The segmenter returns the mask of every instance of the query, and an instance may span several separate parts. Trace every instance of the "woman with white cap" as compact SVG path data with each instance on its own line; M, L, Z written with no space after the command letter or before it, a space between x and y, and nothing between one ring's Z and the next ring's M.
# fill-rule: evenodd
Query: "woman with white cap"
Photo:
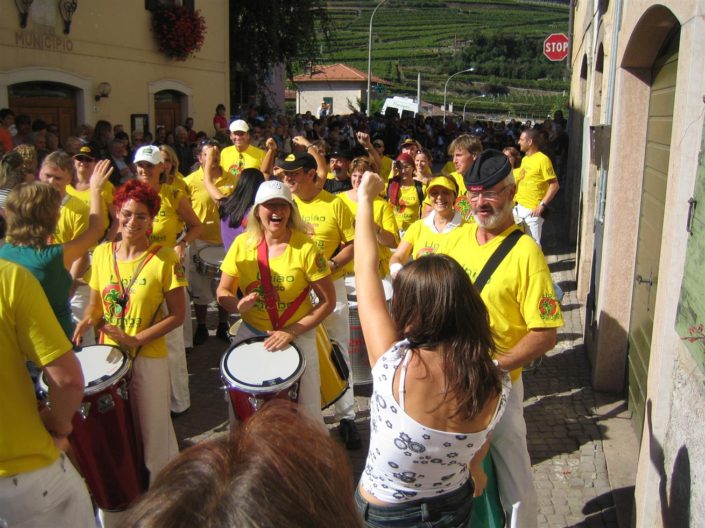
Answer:
M411 258L416 259L422 256L436 253L447 254L449 249L453 248L462 235L466 224L459 213L453 207L458 194L458 187L454 180L446 176L441 175L430 180L427 189L427 201L431 204L432 210L425 218L418 220L411 225L405 233L399 245L390 260L390 274L394 278L403 265Z
M286 348L293 342L305 357L306 368L301 379L298 404L323 426L320 396L320 376L316 344L315 329L333 310L335 305L335 292L328 264L306 232L306 228L293 201L291 191L281 182L270 180L261 184L249 215L246 232L235 239L221 266L222 273L217 292L218 303L230 313L240 313L243 321L235 337L234 343L256 336L266 336L262 344L268 351L278 351ZM269 286L262 277L260 263L269 271ZM319 301L313 305L308 293L312 289ZM236 295L238 288L245 294L240 300ZM271 295L277 302L266 302Z

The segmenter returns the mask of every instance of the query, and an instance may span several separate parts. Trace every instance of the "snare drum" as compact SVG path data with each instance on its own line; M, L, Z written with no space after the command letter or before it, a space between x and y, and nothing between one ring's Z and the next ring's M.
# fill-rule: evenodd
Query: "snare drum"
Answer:
M355 385L364 385L372 383L372 374L365 342L360 323L359 314L357 306L357 295L354 275L345 278L345 283L347 291L347 296L349 308L349 318L350 334L349 351ZM392 290L392 286L390 281L383 279L382 282L388 307L391 308Z
M321 408L325 409L341 398L348 388L349 372L347 364L338 344L330 339L327 332L321 323L316 328L316 343L319 362L321 402Z
M222 357L220 366L221 376L227 387L235 415L243 421L249 418L267 402L272 399L287 399L293 402L298 402L299 382L306 366L304 356L293 343L283 350L272 352L266 350L263 345L266 336L250 338L231 347Z
M92 345L84 347L76 356L80 363L85 381L84 397L79 410L73 417L73 431L69 438L74 459L96 503L101 509L109 511L124 510L148 488L148 474L144 465L141 446L136 437L128 395L128 381L131 362L128 355L120 349L109 345ZM46 381L42 376L42 389L47 390Z
M198 273L206 277L213 279L220 279L220 267L226 254L225 250L222 246L210 245L200 249L197 254L193 257Z

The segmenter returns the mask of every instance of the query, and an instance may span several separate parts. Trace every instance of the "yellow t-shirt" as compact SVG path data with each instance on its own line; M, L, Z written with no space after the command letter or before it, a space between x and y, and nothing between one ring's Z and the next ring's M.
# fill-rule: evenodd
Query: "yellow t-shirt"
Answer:
M401 192L399 201L399 205L392 205L393 211L397 225L400 231L406 231L413 222L417 221L420 217L420 211L423 201L419 201L419 197L415 184L408 186L401 185Z
M109 206L113 204L113 196L114 186L110 181L106 181L101 191L103 214L103 230L107 230L110 220ZM90 190L88 189L81 191L76 190L72 185L67 185L66 190L67 194L74 196L78 199L89 209L90 207Z
M391 177L392 173L393 160L387 156L381 156L381 165L379 174L382 179L386 181Z
M556 175L553 168L550 158L541 152L537 152L529 156L528 155L523 158L518 172L519 178L515 200L517 203L530 209L536 208L544 197L549 187L549 182L556 179Z
M26 368L26 361L30 360L41 367L54 361L70 350L72 346L60 326L38 281L23 267L5 260L0 260L0 366L0 383L2 390L0 401L0 422L2 430L0 437L0 478L36 470L48 466L58 458L59 452L39 416L33 384Z
M93 253L92 270L90 281L91 289L98 291L102 302L103 316L107 323L117 326L122 326L124 321L124 331L132 337L166 316L160 308L164 300L164 294L176 288L187 286L184 268L174 250L170 247L162 246L146 263L130 289L128 302L124 314L117 298L122 294L122 289L118 284L114 271L114 261L111 243L105 243L98 246ZM129 261L118 261L118 269L123 288L127 286L145 256ZM163 336L143 345L138 354L148 357L165 357L167 353L165 340ZM108 344L117 344L102 333L100 342ZM151 255L156 246L151 245L146 255ZM130 354L134 356L137 350L130 350ZM155 317L158 310L162 312Z
M153 230L150 236L150 242L155 243L169 247L174 247L176 243L176 239L183 229L185 224L178 214L178 208L180 201L186 197L179 189L167 184L162 184L160 188L159 195L161 200L160 209L153 222Z
M458 225L450 230L439 234L432 226L434 213L432 212L429 216L413 223L405 233L402 240L408 243L412 246L411 257L416 259L425 255L434 254L448 254L449 250L455 247L459 240L465 236L468 226L458 214L454 220Z
M541 250L530 236L522 236L514 247L499 265L482 290L481 296L489 312L491 327L499 354L512 348L532 329L557 328L563 326L563 321L560 304L556 297L547 263ZM519 228L513 225L484 245L477 243L477 224L470 224L470 229L465 231L466 235L448 254L464 268L473 283L488 260L508 234ZM522 369L516 369L512 374L512 379L517 379Z
M75 239L87 229L89 224L89 209L76 197L67 194L62 201L59 218L53 238L54 243L59 244L63 244Z
M466 185L465 187L464 179L462 174L454 170L448 175L453 178L457 184L459 189L458 196L462 196L466 194L467 190Z
M444 174L449 175L454 172L456 171L455 166L452 159L446 162L446 163L442 168L441 172Z
M199 238L204 241L211 244L222 245L220 226L220 220L218 206L211 198L206 189L204 183L204 176L202 168L199 168L184 179L188 192L193 210L203 224L203 230ZM226 196L232 193L236 185L235 176L225 171L223 171L220 177L215 180L215 184L219 191Z
M288 246L281 255L269 258L270 272L273 286L278 296L277 308L280 316L299 295L302 291L312 283L331 274L327 261L317 250L316 246L306 234L299 231L292 231ZM222 272L237 279L239 289L246 295L256 291L263 297L264 291L261 285L257 253L257 246L253 245L251 239L247 234L236 238L227 253L221 265ZM251 309L242 314L242 320L262 332L274 329L261 297ZM290 318L284 322L284 326L295 323L310 312L313 307L308 295Z
M255 168L260 169L265 153L266 152L250 144L244 152L239 152L235 146L232 145L222 150L220 158L220 164L224 171L235 177L236 185L239 180L239 176L242 171L247 168Z
M311 201L304 201L295 196L294 199L303 220L309 227L309 234L315 243L318 250L328 260L332 258L340 246L354 240L354 220L352 215L341 199L322 189ZM335 270L332 276L333 280L345 275L345 266Z
M188 188L184 180L184 176L181 172L177 171L171 184L170 185L178 190L182 191L186 196L189 193Z
M373 219L375 224L386 231L393 233L397 244L399 243L398 229L391 206L388 202L380 198L376 198L373 202ZM391 249L384 245L378 244L380 264L379 269L380 277L385 277L389 272L389 263L392 253ZM343 201L350 211L353 217L356 218L358 206L358 202L351 200L346 192L336 195ZM345 273L352 273L354 269L354 263L351 261L345 268Z

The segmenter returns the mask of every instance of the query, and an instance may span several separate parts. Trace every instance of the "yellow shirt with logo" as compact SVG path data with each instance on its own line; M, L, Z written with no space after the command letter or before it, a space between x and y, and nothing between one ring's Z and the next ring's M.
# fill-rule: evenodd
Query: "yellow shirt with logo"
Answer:
M114 187L112 183L108 181L106 181L101 190L102 205L103 213L103 230L107 230L110 220L109 206L111 206L113 202L113 197ZM75 197L79 200L89 209L90 207L90 189L80 191L76 189L71 185L67 185L66 190L67 194Z
M180 201L186 197L179 189L167 184L162 184L160 188L159 195L161 200L160 209L154 219L152 232L150 236L150 242L155 243L169 247L174 247L178 236L184 228L185 224L178 214L178 208Z
M220 158L220 164L223 170L235 177L235 182L239 182L239 176L242 171L247 168L253 168L260 169L265 153L264 151L250 144L243 152L238 151L236 146L232 145L222 150Z
M381 165L379 175L382 179L386 181L391 177L392 173L393 160L389 157L385 155L381 157Z
M309 227L309 233L321 254L328 260L332 258L340 246L354 240L354 222L353 215L340 198L322 189L311 201L303 201L295 195L294 199L303 220ZM340 278L345 274L345 266L335 270L332 276L333 280Z
M170 247L163 246L154 253L158 245L151 245L146 254L136 259L125 261L118 260L118 270L122 288L118 284L118 280L114 271L114 260L111 242L98 245L93 254L92 271L89 286L99 293L104 318L107 323L123 328L126 333L133 336L167 316L161 306L167 292L187 285L184 268L174 250ZM165 338L162 336L142 346L138 354L147 357L165 357L167 353ZM129 300L124 312L118 302L119 297L132 280L133 275L142 261L151 256L139 273L129 292ZM100 342L108 344L117 344L102 333ZM129 350L130 354L134 356L137 350Z
M406 231L413 222L417 221L420 217L420 211L422 204L419 200L419 196L415 184L408 186L402 185L398 206L391 204L397 225L400 231Z
M184 179L188 192L193 210L203 224L203 230L199 238L202 240L211 244L222 245L220 226L220 219L218 206L208 193L204 184L204 176L202 168L199 168ZM215 180L215 185L222 194L227 196L233 192L236 184L235 176L225 171L223 171L220 177Z
M541 250L530 236L522 236L491 276L482 291L481 296L489 312L490 323L499 355L515 346L530 330L561 327L563 323L561 308L556 296L547 263ZM471 224L465 236L449 254L453 258L460 264L474 283L488 260L509 233L520 228L514 224L485 244L481 245L477 242L477 224ZM517 369L511 373L514 381L520 374L522 369Z
M515 201L519 204L530 209L536 208L544 197L548 189L550 181L557 179L550 158L541 152L536 153L523 157L518 173L518 179L517 191L515 197Z
M36 470L52 464L59 457L59 452L39 416L34 388L26 367L26 361L30 360L42 367L58 359L72 348L56 318L38 281L23 267L5 260L0 260L0 366L0 383L2 390L0 401L0 422L2 426L0 445L0 478Z
M461 220L459 213L456 217L459 225L445 232L439 233L435 228L431 227L433 220L433 213L427 217L414 222L405 233L402 240L408 243L412 246L411 257L416 259L425 255L434 254L446 254L455 247L459 240L467 235L468 224Z
M185 178L183 174L179 171L177 171L170 185L175 188L181 191L186 195L190 194L189 193L188 188L184 180Z
M317 251L316 246L306 234L299 231L293 231L287 247L282 254L276 257L269 257L269 263L272 285L278 297L277 309L280 316L310 284L331 274L326 259ZM251 309L242 314L243 321L262 332L274 329L263 301L264 291L262 287L257 256L258 249L247 234L236 238L227 253L221 265L222 272L237 279L239 289L246 295L256 291L260 294L260 298ZM284 322L284 326L293 324L309 313L313 307L308 294L290 319Z
M392 209L390 204L381 198L376 198L373 202L373 218L375 225L385 230L394 234L397 246L399 242L398 230ZM389 263L392 253L391 249L379 243L378 245L380 264L379 269L380 277L386 277L389 272ZM356 218L358 207L358 202L354 201L345 192L337 195L347 206L354 218ZM354 269L354 263L351 261L345 268L345 273L352 273Z
M75 239L87 229L89 224L89 209L76 197L67 194L62 201L59 218L53 238L54 243L63 244Z

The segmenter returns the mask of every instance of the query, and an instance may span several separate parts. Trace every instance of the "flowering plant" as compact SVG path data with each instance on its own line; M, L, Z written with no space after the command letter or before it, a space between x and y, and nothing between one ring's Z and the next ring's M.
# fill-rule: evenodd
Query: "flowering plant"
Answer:
M152 30L159 46L159 50L169 57L181 61L185 60L200 50L204 42L206 31L206 25L204 17L196 10L192 10L182 6L169 6L163 5L154 9L152 13Z

